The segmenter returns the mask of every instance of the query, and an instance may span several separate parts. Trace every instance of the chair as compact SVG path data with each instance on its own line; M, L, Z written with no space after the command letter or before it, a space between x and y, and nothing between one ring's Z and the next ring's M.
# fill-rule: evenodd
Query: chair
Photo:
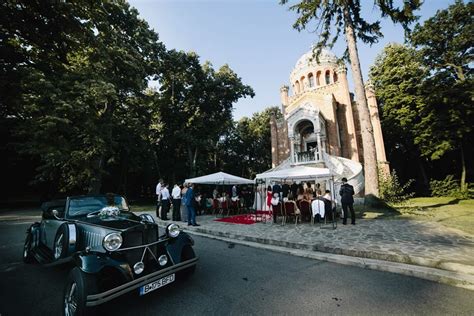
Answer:
M312 215L311 212L311 205L309 201L305 200L298 200L299 204L298 206L300 210L301 214L301 220L307 221L310 222L311 220Z
M278 222L277 221L277 217L279 216L283 216L282 211L283 213L282 204L280 203L276 204L278 205L273 205L272 203L272 212L274 223ZM283 221L282 224L283 226Z
M314 218L319 214L322 220L325 216L325 205L323 201L318 199L316 199L312 201L311 206L312 213L311 220L311 224L314 224Z
M297 214L296 213L296 203L293 201L287 201L285 202L284 203L284 207L285 213L283 217L284 219L284 224L286 224L286 219L289 217L295 217L295 226L297 225L299 216L301 215Z

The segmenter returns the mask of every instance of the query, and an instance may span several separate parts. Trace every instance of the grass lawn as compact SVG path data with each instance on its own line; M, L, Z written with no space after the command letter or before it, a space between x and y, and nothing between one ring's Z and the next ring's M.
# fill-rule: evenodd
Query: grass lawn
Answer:
M392 209L363 209L362 206L358 208L359 215L364 218L403 219L411 219L432 221L437 222L449 227L455 228L474 235L474 199L466 200L460 200L455 198L445 197L429 197L425 198L413 198L401 205L390 205Z

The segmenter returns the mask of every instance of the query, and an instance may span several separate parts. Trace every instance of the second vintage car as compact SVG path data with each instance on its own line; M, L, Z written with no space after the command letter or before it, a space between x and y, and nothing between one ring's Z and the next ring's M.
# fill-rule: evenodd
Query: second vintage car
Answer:
M23 253L23 259L25 263L39 262L43 264L59 264L72 261L74 265L66 281L63 299L63 315L83 315L88 309L113 299L127 292L136 291L141 295L147 294L180 278L185 279L194 273L198 259L193 250L194 241L189 235L181 231L177 224L169 224L161 235L152 215L147 214L137 215L130 211L126 199L119 195L109 194L90 196L75 196L62 200L51 201L42 205L42 222L34 223L27 231Z

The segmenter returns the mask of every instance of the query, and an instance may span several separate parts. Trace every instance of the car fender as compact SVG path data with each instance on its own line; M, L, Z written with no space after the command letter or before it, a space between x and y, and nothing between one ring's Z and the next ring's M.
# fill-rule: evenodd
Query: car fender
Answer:
M75 254L73 258L75 265L85 273L93 274L97 274L101 272L104 268L112 268L118 271L122 275L125 282L131 281L133 278L133 274L129 264L125 261L115 259L106 254L102 253L92 252L88 253L84 252L80 252Z
M168 254L170 255L172 259L175 264L181 262L181 255L183 247L188 246L193 246L194 244L194 240L187 234L183 232L182 232L175 238L170 238L166 246Z
M40 242L41 226L42 225L38 222L36 222L30 226L27 230L27 234L31 234L32 238L32 246L31 248L33 249L39 246Z

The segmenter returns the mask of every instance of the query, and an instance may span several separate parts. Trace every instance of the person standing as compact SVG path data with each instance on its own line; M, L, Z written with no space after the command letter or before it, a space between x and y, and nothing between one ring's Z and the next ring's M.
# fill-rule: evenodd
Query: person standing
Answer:
M271 200L273 196L272 187L269 185L267 188L267 197L266 202L267 208L268 210L272 210L271 204Z
M182 188L181 191L181 219L183 222L187 222L188 216L187 206L186 199L186 195L188 188L188 184L186 183L184 183Z
M341 201L343 212L344 212L343 223L345 226L347 223L347 218L348 210L350 210L351 214L351 224L355 226L355 214L353 206L354 202L353 196L354 194L354 190L353 186L347 183L347 178L343 177L342 180L343 183L340 189L339 193L341 197Z
M195 199L194 190L194 184L190 184L186 193L186 202L188 217L188 226L200 226L200 225L196 223L196 212L194 208Z
M164 183L166 184L163 184L163 188L161 191L161 205L162 203L161 212L161 219L164 220L168 220L167 215L168 212L170 208L170 194L168 188L168 184Z
M156 216L157 218L160 217L161 198L161 192L163 181L163 179L159 179L159 181L156 187L157 204L156 211Z
M172 195L173 203L172 220L175 221L180 221L181 216L180 216L181 196L181 188L177 185L179 184L175 184L171 194Z

